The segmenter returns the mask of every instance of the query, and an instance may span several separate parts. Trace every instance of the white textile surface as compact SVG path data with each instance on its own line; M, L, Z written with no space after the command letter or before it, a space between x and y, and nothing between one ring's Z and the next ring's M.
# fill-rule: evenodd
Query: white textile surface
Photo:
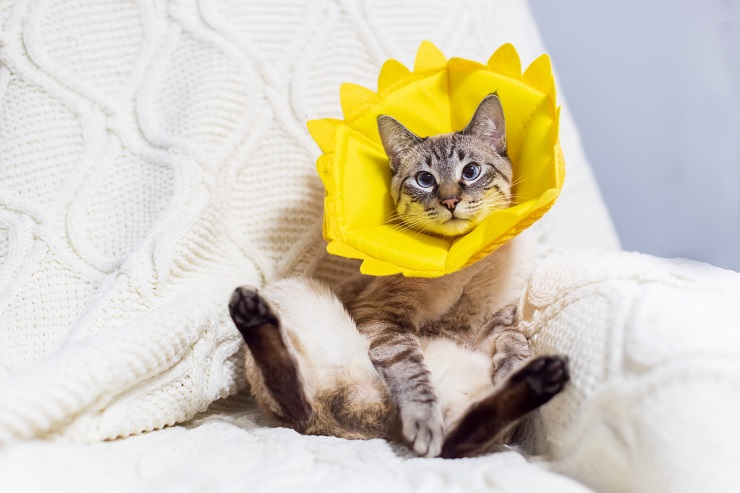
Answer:
M587 493L591 490L576 482L528 462L518 453L510 451L473 459L453 460L416 458L383 440L352 441L331 437L302 436L290 429L270 427L275 424L266 422L252 401L230 398L214 405L189 423L117 441L82 445L28 441L0 452L0 492L48 492L52 491L101 492L227 492L274 493L286 492L366 493L477 493Z
M409 65L421 40L430 39L447 54L485 61L502 42L513 42L526 65L544 51L524 0L419 0L358 2L353 0L5 0L0 2L0 447L0 491L148 489L152 490L279 491L312 484L325 490L462 491L584 491L580 485L527 462L515 452L462 461L408 459L383 441L349 442L333 438L305 437L284 429L261 426L252 402L237 394L200 415L212 402L244 388L242 340L227 316L226 301L235 285L263 283L287 274L316 274L331 282L357 266L325 257L320 231L323 190L314 170L318 151L304 125L311 118L340 117L339 84L347 80L373 88L382 61L394 57ZM569 174L559 204L534 228L546 252L552 246L614 248L619 246L568 113L564 106L560 132ZM111 442L89 443L118 437L130 437Z
M226 313L229 292L238 284L258 284L288 273L310 273L322 259L320 228L323 191L313 164L319 151L305 129L308 118L339 116L339 84L347 80L372 87L383 60L394 56L409 65L421 40L430 39L447 54L484 60L503 42L514 42L526 64L543 51L526 3L506 1L356 1L130 0L7 0L0 3L0 429L0 443L17 438L52 437L88 441L126 436L188 420L215 400L243 387L240 339ZM569 176L561 202L538 226L543 243L615 247L616 240L566 110L561 128ZM340 276L342 263L322 261L318 273L329 280Z
M575 478L598 491L631 492L740 492L740 286L740 274L683 259L667 260L634 253L593 251L572 251L548 257L534 272L523 302L524 329L538 353L562 353L570 356L571 384L541 412L555 470Z

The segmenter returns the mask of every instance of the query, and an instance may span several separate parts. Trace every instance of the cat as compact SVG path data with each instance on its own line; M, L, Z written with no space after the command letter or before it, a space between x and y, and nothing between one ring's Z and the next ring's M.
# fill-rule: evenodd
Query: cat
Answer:
M260 293L249 287L236 288L229 302L230 315L247 344L246 369L251 389L262 408L299 432L353 438L382 438L403 443L420 456L463 457L484 453L508 438L518 421L560 392L569 380L566 357L558 356L532 357L527 339L518 329L516 303L531 272L533 255L525 235L518 236L487 257L453 274L431 279L394 276L358 278L334 292L314 279L290 278L273 283ZM512 199L513 168L507 154L504 113L499 98L494 92L481 101L469 124L462 131L421 138L390 116L378 116L378 129L392 171L390 190L401 226L437 235L454 236L470 231L494 210L509 207Z

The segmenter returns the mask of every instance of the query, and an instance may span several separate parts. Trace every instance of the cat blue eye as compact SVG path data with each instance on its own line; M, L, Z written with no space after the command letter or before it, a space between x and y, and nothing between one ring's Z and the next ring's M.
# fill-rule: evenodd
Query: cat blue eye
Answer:
M423 188L429 188L433 186L436 182L434 176L430 173L426 171L420 171L416 176L416 180L419 186Z
M479 165L472 163L465 165L462 171L462 178L467 181L476 180L474 179L478 178L481 172L481 168Z

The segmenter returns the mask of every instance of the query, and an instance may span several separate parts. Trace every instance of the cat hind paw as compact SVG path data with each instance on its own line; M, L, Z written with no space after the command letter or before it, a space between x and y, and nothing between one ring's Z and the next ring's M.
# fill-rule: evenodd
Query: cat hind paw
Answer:
M268 302L258 293L257 289L247 286L242 286L235 289L230 299L228 307L232 319L240 332L244 335L261 326L279 326L279 321Z
M531 399L537 401L537 405L543 405L563 390L570 378L568 368L568 361L567 357L553 355L555 356L541 356L532 360L523 367L515 372L511 377L512 383L518 383L526 386Z

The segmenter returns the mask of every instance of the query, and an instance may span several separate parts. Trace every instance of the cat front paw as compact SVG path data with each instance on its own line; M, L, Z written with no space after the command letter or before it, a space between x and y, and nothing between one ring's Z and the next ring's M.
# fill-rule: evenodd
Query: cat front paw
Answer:
M400 409L400 414L403 438L411 449L420 456L427 457L436 457L440 454L444 437L444 425L442 413L439 405L436 401L432 403L423 403L412 402L407 404Z

